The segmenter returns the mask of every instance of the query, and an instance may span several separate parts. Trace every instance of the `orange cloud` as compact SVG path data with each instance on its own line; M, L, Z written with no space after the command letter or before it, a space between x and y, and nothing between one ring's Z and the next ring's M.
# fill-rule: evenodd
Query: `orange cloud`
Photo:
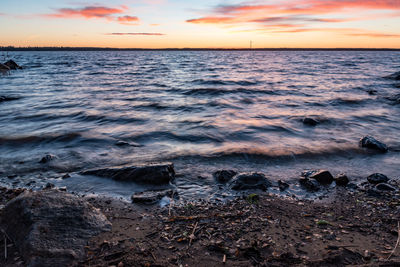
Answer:
M128 10L128 7L123 5L119 7L92 6L90 6L79 8L63 8L57 9L55 13L51 14L44 15L45 17L52 18L77 18L94 19L92 18L100 19L104 19L118 22L122 24L130 24L133 22L138 22L139 18L135 16L123 15L125 16L117 16L122 15Z
M284 29L278 33L285 32L295 32L316 31L315 27L322 23L325 24L340 23L359 20L366 20L391 17L400 17L400 0L299 0L289 1L283 0L275 4L257 4L257 2L262 3L263 1L253 1L253 4L224 5L218 6L211 10L210 15L202 17L187 20L188 23L219 25L223 27L233 27L252 26L253 30L258 31L279 32L270 30L279 27ZM384 34L374 33L367 36L374 37L393 37L397 34ZM354 16L354 10L360 11L369 11L368 15L357 12L358 17ZM334 18L326 18L327 15L334 15ZM293 28L288 31L284 28ZM380 12L371 13L377 10Z
M122 24L126 24L130 25L134 23L138 23L139 22L139 18L135 16L131 16L125 15L127 16L122 16L117 18L117 21Z
M115 32L117 33L108 33L104 35L121 36L127 36L125 35L132 36L139 36L137 35L142 36L163 36L166 34L160 33L148 33L144 32L138 33L134 32L136 33L121 33Z

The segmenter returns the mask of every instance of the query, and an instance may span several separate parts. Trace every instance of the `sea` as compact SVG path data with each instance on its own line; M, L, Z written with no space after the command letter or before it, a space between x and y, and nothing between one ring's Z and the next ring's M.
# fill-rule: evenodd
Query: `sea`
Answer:
M353 183L361 183L372 173L382 173L393 179L400 179L400 105L398 99L400 82L382 78L400 70L400 52L392 51L61 51L37 52L11 52L7 55L24 68L0 75L0 94L13 100L0 102L0 185L38 189L50 183L72 192L110 196L128 200L133 193L148 190L153 187L96 177L79 175L81 171L99 168L144 165L154 163L173 162L177 176L173 185L182 199L222 200L236 194L214 180L213 173L218 170L234 170L238 172L260 172L273 181L284 180L291 185L285 194L299 196L306 194L296 183L303 171L318 169L328 170L334 175L345 173ZM359 139L369 134L389 146L388 153L379 153L359 147ZM314 119L319 123L314 126L303 124L304 117ZM54 159L45 164L39 162L48 154Z

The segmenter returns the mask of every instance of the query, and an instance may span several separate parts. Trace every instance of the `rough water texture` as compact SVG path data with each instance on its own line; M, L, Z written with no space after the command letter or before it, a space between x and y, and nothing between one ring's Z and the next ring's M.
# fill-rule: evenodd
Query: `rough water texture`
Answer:
M11 101L0 101L0 184L38 188L49 182L79 192L92 192L129 198L133 193L149 189L144 186L101 178L81 176L80 172L92 169L109 168L163 162L173 162L177 173L175 182L180 196L210 198L227 194L216 181L212 173L225 169L241 172L260 172L273 181L298 179L303 170L326 169L334 175L345 173L352 180L361 180L373 173L383 173L392 179L399 178L400 146L400 105L392 98L400 93L395 80L383 78L400 70L400 52L308 51L239 51L180 51L129 51L123 52L14 52L9 56L24 68L0 77L0 96ZM390 147L388 153L382 154L359 147L359 140L368 134ZM39 163L48 153L55 156L51 161ZM319 123L311 126L303 123L306 117ZM299 193L292 186L288 193Z

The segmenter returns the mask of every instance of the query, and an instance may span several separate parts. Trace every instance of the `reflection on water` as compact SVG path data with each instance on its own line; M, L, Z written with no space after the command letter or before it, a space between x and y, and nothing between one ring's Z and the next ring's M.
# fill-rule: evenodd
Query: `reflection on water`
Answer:
M398 92L392 81L380 78L398 70L400 53L396 52L325 52L250 52L208 51L194 52L144 52L19 52L10 55L26 69L0 77L0 95L17 99L0 102L0 168L3 183L14 183L17 187L33 179L39 184L50 176L56 178L67 172L76 172L82 169L157 161L174 161L178 173L182 174L177 183L187 195L213 191L212 171L223 168L232 168L241 171L263 171L272 179L293 179L305 168L329 168L333 173L346 172L358 178L379 170L396 179L400 175L398 170L400 141L400 107L387 99ZM359 138L367 134L372 135L388 144L392 149L387 155L372 155L356 147ZM107 188L107 183L102 187L96 182L74 177L75 190ZM47 167L37 163L45 153L55 154L58 159ZM315 128L302 123L303 117L311 117L320 122ZM136 143L141 146L115 146L117 141ZM12 182L6 177L16 173L20 177ZM118 185L109 183L110 191L118 191ZM371 90L377 90L375 96L367 93Z

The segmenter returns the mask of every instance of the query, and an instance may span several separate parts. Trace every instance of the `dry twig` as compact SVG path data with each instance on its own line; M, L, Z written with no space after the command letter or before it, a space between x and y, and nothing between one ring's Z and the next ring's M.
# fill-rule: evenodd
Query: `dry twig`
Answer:
M394 248L390 255L388 256L387 260L389 260L395 252L396 251L398 246L399 246L400 240L400 223L398 220L398 236L395 247Z

